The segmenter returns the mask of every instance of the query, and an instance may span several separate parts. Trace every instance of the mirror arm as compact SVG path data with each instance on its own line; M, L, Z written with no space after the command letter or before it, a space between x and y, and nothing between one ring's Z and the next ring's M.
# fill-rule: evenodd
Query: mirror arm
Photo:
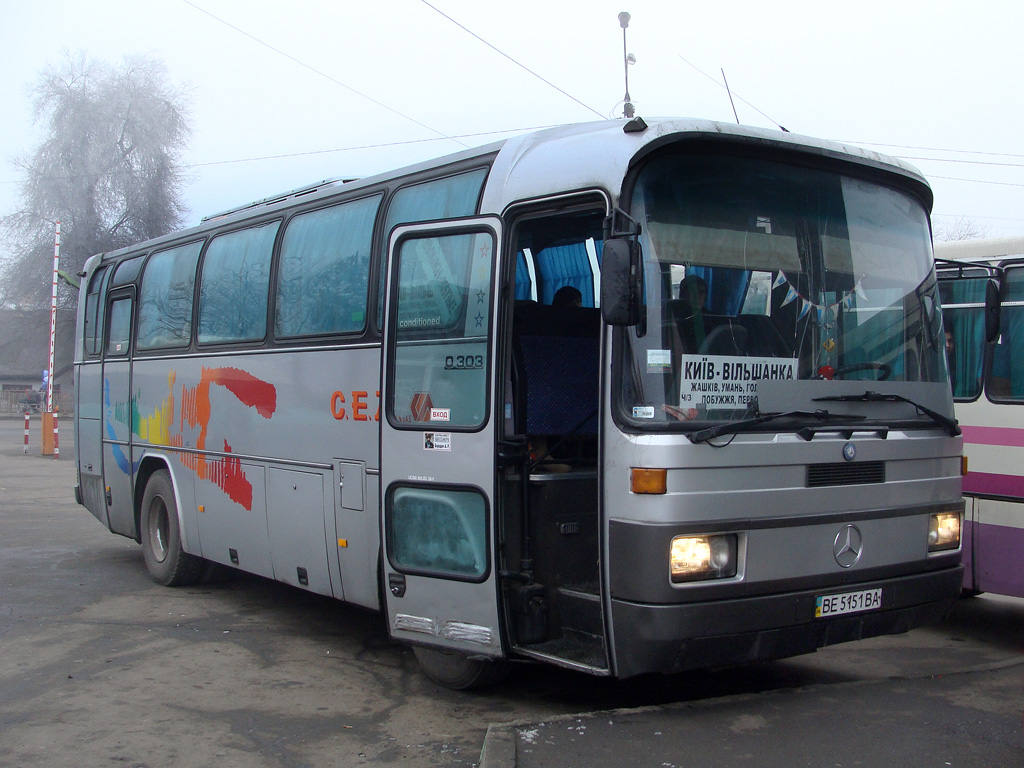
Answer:
M631 217L620 208L614 207L604 222L604 239L607 240L619 238L638 238L641 232L641 227L640 223Z

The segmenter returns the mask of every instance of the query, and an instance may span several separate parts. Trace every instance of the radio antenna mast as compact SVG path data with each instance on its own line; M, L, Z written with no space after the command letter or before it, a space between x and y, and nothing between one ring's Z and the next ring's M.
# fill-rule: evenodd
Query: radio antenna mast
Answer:
M723 68L720 69L730 102L737 124L740 124L740 122L731 91L729 87L727 79Z
M628 69L632 59L634 63L636 59L627 53L626 32L631 16L628 12L624 11L618 14L618 20L623 31L623 52L625 81L624 114L624 118L633 118L635 113L634 106L632 103L628 88Z

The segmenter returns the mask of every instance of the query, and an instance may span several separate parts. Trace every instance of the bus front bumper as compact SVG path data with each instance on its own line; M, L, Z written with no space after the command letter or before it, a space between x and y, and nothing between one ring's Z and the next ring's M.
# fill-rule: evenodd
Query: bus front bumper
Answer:
M667 605L648 605L612 599L616 677L623 678L650 672L672 673L693 669L732 666L811 653L824 646L886 634L896 634L941 621L954 606L963 578L963 566L836 588L821 589L699 603ZM882 588L883 592L881 609L815 619L816 598L821 595Z

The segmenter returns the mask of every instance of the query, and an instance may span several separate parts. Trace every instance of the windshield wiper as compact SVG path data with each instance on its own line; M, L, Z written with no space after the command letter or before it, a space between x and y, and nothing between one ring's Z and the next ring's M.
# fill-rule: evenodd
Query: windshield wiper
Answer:
M800 418L813 419L820 421L848 420L849 421L866 419L863 415L832 413L826 410L807 411L796 410L792 411L767 413L751 418L723 424L691 433L686 436L694 443L706 442L719 436L735 434L774 420L786 418Z
M952 419L936 412L908 398L895 394L884 394L866 390L862 395L837 395L814 398L814 402L902 402L913 406L919 413L928 417L935 423L945 428L950 436L959 436L961 432L957 419Z

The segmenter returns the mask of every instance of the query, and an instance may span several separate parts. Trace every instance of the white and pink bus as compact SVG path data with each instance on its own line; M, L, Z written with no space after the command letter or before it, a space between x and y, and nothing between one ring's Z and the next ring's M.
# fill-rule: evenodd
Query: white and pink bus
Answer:
M966 501L963 551L965 569L964 590L969 594L988 592L1024 597L1024 443L1024 237L937 243L935 247L946 334L946 342L957 417L961 424L967 470L962 487Z

